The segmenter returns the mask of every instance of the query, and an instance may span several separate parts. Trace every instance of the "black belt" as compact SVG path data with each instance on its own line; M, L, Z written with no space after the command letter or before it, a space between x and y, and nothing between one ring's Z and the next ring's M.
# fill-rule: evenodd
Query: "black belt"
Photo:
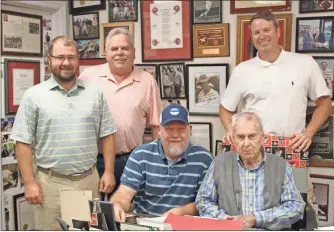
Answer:
M58 173L50 169L46 169L38 166L37 169L37 170L42 172L48 175L61 178L68 179L73 181L77 181L82 179L92 174L95 166L94 166L88 170L82 173L74 174L70 175L66 175Z
M124 153L116 154L116 158L119 158L125 156L129 156L133 150L133 148L130 152ZM103 154L102 153L98 153L98 156L103 157Z

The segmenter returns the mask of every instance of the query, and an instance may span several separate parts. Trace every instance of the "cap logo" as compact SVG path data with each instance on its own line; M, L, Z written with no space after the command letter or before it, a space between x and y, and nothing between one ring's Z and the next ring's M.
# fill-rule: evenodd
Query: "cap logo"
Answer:
M179 109L175 108L171 108L170 110L170 114L174 116L178 115L180 113Z

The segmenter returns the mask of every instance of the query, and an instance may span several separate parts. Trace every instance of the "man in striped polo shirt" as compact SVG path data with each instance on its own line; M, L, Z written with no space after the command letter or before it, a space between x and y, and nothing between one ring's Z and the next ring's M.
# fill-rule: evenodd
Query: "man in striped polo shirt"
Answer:
M148 144L141 145L132 152L126 164L121 180L121 184L119 188L112 197L111 200L114 204L115 216L117 221L125 222L125 212L130 211L132 198L134 212L155 215L166 214L170 212L177 215L196 215L197 211L194 202L199 187L205 175L207 169L210 165L213 159L209 151L199 145L190 143L191 126L189 126L188 115L188 111L182 106L175 104L171 104L163 109L160 118L160 126L157 130L161 138Z
M99 191L110 193L115 185L114 174L114 161L115 157L114 146L114 133L116 129L103 92L81 80L76 80L76 71L78 67L78 48L72 37L60 36L52 40L49 47L49 55L48 60L53 74L52 78L29 89L25 92L20 104L11 136L16 142L16 151L19 169L23 178L26 200L31 204L35 204L35 229L42 230L55 230L60 229L56 219L60 214L60 203L59 196L61 190L91 190L94 198L99 196ZM100 181L95 167L97 154L97 141L100 139L104 140L103 152L106 169ZM35 174L33 170L33 155L37 166Z

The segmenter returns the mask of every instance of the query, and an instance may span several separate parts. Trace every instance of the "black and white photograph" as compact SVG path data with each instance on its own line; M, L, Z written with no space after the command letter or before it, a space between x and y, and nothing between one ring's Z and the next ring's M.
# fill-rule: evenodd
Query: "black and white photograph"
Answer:
M296 29L296 52L305 53L319 53L334 52L334 29L333 25L334 17L329 16L327 17L319 17L297 18Z
M32 34L37 34L37 36L40 32L39 29L40 25L36 23L33 23L29 22L29 33Z
M99 58L100 56L99 52L100 50L100 40L98 39L94 39L92 40L77 40L76 42L78 46L79 49L80 59L84 59Z
M138 19L138 1L136 0L109 0L109 22L113 22L132 21L137 21Z
M220 102L220 98L219 81L220 73L218 72L199 72L195 74L195 104L198 105L204 105L219 104Z
M156 80L158 83L158 70L157 65L153 64L135 64L135 66L139 69L143 71L145 71L151 74Z
M310 13L323 12L334 11L333 2L333 0L299 0L299 12L302 13Z
M315 198L315 202L312 203L315 203L317 205L318 211L318 217L320 221L327 221L328 219L328 214L329 192L329 185L327 184L317 183L313 183L314 192Z
M185 99L163 99L162 102L162 108L164 108L169 105L172 104L177 104L182 106L186 108L187 108L187 100Z
M75 40L86 39L98 39L99 37L99 13L97 12L93 12L91 13L83 14L73 15L73 37Z
M163 64L159 65L159 69L160 79L159 84L160 82L161 98L164 99L185 99L186 97L185 80L185 67L184 63L172 63L168 64Z
M325 80L326 84L330 91L330 95L333 100L334 98L334 87L333 89L334 83L334 57L313 57L318 64L322 72L322 74Z
M22 47L22 37L20 36L12 36L4 35L4 47L6 48L21 49Z
M201 0L197 0L192 2L193 11L193 24L203 24L210 23L208 24L217 23L221 23L222 21L222 1L212 0L207 0L205 1Z
M18 167L16 163L10 163L12 164L7 164L2 166L2 175L3 187L4 191L9 189L12 188L16 188L18 185Z

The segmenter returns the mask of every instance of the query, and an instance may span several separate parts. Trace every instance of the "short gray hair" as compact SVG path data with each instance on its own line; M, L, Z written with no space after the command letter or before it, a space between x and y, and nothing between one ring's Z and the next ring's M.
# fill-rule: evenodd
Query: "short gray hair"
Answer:
M68 36L62 35L63 36L58 36L51 41L48 47L48 53L49 55L53 55L53 48L55 43L59 41L63 41L63 45L66 46L74 46L76 48L77 54L78 56L79 54L78 47L77 43L73 40L73 38Z
M105 51L107 51L111 37L116 36L114 35L122 34L127 36L131 45L133 49L134 47L134 38L133 34L126 29L121 27L118 27L111 30L110 31L107 36L105 42L106 40L105 47Z
M247 121L254 121L256 122L258 127L261 133L262 131L263 133L263 126L262 121L256 113L252 112L243 112L235 114L232 117L232 124L233 132L237 124L240 119L245 119Z

